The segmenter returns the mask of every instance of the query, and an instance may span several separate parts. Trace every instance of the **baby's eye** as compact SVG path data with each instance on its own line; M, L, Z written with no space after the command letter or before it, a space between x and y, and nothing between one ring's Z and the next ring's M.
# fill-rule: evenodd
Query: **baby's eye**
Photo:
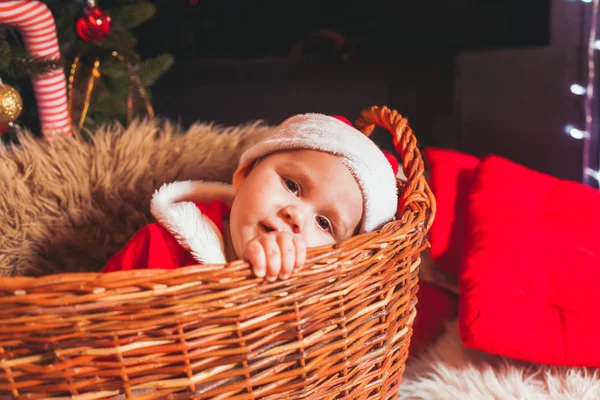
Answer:
M297 196L299 193L299 188L297 183L292 180L288 179L286 179L285 182L287 189L295 195Z
M327 231L331 231L331 225L329 221L325 218L320 216L317 216L316 219L317 222L321 228Z

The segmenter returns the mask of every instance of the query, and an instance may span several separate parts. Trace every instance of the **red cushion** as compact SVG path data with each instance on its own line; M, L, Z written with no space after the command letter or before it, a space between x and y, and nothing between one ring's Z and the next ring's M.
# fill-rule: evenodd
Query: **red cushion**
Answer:
M417 296L418 300L416 307L417 312L413 326L413 334L411 339L410 352L410 356L415 356L423 349L434 341L444 330L446 321L456 316L458 305L458 300L445 292L424 282L420 282Z
M466 203L466 197L472 182L475 170L480 161L477 157L450 150L435 148L427 148L424 152L430 171L429 183L436 198L437 210L434 223L430 230L429 235L431 246L431 256L440 268L457 276L462 257L462 249L465 233Z
M600 192L578 183L561 180L529 169L498 157L490 157L483 160L479 167L469 196L467 234L464 260L460 274L461 292L459 318L461 335L464 344L469 347L500 355L544 364L600 367L600 346L598 341L600 326Z
M457 275L461 254L460 250L464 239L464 218L466 211L466 194L470 185L471 177L479 161L476 157L454 151L437 148L426 148L423 155L427 161L430 173L429 182L437 203L437 211L435 220L430 232L429 237L431 244L431 256L438 266ZM411 355L416 355L423 348L434 340L444 329L445 321L455 316L458 308L458 301L446 292L421 281L418 295L417 314L413 327L413 336L411 342Z

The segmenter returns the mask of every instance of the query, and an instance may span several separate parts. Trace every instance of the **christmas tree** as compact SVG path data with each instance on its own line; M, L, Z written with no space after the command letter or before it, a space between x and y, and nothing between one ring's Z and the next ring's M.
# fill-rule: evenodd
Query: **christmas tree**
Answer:
M29 78L58 67L63 68L68 78L73 73L71 106L74 126L81 120L85 128L92 128L101 123L117 120L126 123L133 109L142 111L151 97L147 89L163 73L171 67L174 58L167 53L143 60L137 48L137 40L134 32L135 28L152 19L156 11L155 5L147 1L129 0L107 0L102 2L75 0L46 0L46 4L54 16L61 54L61 59L34 59L26 53L19 33L9 26L0 26L0 76L4 82L16 88L23 99L24 107L17 123L34 130L39 122ZM96 31L90 31L85 22L94 23ZM72 69L75 60L78 69ZM90 92L90 82L94 83Z

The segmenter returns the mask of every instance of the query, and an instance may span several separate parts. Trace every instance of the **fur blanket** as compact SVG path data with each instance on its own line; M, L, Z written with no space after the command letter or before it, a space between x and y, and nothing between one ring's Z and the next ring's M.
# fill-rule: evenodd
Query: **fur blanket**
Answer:
M21 146L0 146L0 275L24 275L37 276L49 273L95 271L100 270L109 257L120 249L138 229L152 220L149 211L149 204L152 193L164 183L177 180L198 179L229 182L241 152L269 132L270 128L258 122L233 128L228 128L207 124L195 124L185 132L174 125L157 121L134 123L127 128L117 125L104 127L89 137L58 138L53 145L26 135L19 138Z
M188 179L229 181L242 151L269 132L270 128L258 122L234 128L226 128L208 124L195 124L184 133L178 126L153 122L137 122L126 129L117 125L103 128L87 139L81 137L59 138L52 146L28 136L20 137L21 146L0 147L0 275L40 275L59 272L96 271L102 268L107 259L124 245L137 229L151 221L149 203L152 192L166 182ZM599 373L584 370L537 367L467 350L461 344L455 324L448 324L449 330L442 338L419 358L410 360L400 391L400 399L552 399L579 400L600 398Z
M591 400L600 399L600 370L594 369L543 366L512 360L465 348L460 339L457 321L447 322L445 334L434 344L427 349L417 358L409 359L399 393L399 400L578 400Z

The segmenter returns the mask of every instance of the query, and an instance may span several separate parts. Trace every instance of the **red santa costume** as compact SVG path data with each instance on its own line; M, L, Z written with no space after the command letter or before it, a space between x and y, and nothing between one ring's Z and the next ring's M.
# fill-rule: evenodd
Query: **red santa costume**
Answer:
M123 249L114 255L108 262L102 272L137 269L173 269L194 264L219 264L225 262L224 249L224 221L228 216L235 192L232 186L215 182L182 181L164 185L155 192L151 204L151 212L157 221L142 228L133 236Z

